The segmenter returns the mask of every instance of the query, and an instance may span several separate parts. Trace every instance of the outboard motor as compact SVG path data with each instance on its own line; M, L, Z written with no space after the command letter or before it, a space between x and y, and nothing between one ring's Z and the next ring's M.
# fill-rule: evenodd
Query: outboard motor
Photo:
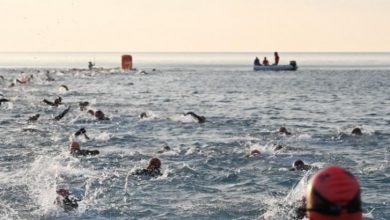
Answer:
M294 71L295 70L298 68L297 65L296 61L290 61L290 65L294 67Z

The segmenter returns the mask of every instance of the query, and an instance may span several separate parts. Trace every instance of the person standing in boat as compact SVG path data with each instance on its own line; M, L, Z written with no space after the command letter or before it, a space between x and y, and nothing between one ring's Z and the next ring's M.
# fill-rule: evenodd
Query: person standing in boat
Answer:
M262 65L268 66L269 64L269 62L265 56L264 59L262 63L264 64Z
M95 63L94 63L90 61L89 60L88 65L89 70L92 70L95 65Z
M279 61L279 57L278 52L274 52L274 57L275 61L273 65L278 65Z
M260 60L259 60L257 56L254 61L254 65L257 66L261 66Z

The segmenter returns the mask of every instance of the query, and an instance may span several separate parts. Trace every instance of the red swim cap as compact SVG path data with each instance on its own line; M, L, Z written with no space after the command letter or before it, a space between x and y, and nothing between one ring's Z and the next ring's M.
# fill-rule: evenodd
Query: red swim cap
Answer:
M307 215L310 220L362 220L362 214L360 194L360 187L356 178L350 173L341 167L335 166L330 166L320 171L313 176L307 188Z
M152 168L152 167L156 168L160 168L161 166L161 161L157 158L152 158L149 162L148 168Z
M262 153L257 149L255 149L251 151L251 155L257 155Z
M71 150L80 150L80 144L76 141L71 141L70 146Z

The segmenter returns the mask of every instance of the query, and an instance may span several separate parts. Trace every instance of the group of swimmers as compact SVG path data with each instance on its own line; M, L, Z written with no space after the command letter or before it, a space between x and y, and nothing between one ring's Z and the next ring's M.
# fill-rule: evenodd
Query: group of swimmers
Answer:
M306 195L302 200L302 204L300 208L301 218L305 215L311 220L323 220L327 219L338 220L362 220L362 213L359 184L357 180L351 173L340 167L335 166L331 166L319 171L313 176L308 186ZM101 153L97 150L89 150L81 149L80 144L77 138L83 137L87 140L90 139L85 128L79 128L72 136L69 146L70 154L75 157L86 156L94 156ZM57 197L54 203L61 207L66 211L70 211L78 208L78 199L72 197L69 189L61 188L56 190ZM161 160L155 157L150 159L147 167L135 170L131 175L138 175L154 177L162 175L161 170ZM111 120L100 110L88 109L90 103L86 102L79 102L80 111L85 111L94 116L99 120ZM294 161L292 170L308 170L312 167L306 164L301 160ZM56 97L53 102L46 99L42 100L46 104L53 107L57 107L64 104L62 97ZM192 117L199 123L204 123L207 119L192 112L185 112L184 116L188 115ZM62 113L55 117L55 120L59 120L65 116L70 109L70 105ZM281 127L278 132L284 135L292 135L285 127ZM362 135L361 128L354 128L351 133L355 135ZM27 119L30 122L35 122L39 117L39 113ZM140 118L148 117L147 113L144 112L140 114ZM275 64L278 64L279 58L275 51ZM276 145L275 150L283 149L283 145ZM8 99L2 98L0 103L9 101ZM170 150L169 146L164 146L164 150ZM253 154L262 154L258 150Z
M257 56L254 61L254 65L257 66L262 66L260 65L268 66L270 65L268 60L267 57L264 57L264 58L261 65L259 58ZM274 52L274 63L271 65L277 65L279 64L279 60L280 58L278 54L278 52Z

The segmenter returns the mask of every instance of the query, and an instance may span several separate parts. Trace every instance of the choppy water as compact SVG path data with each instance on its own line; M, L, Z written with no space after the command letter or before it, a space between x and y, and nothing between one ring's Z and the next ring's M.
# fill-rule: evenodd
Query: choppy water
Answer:
M119 54L0 54L0 73L5 79L0 81L0 94L11 101L0 106L0 217L6 219L61 218L183 219L258 219L262 214L274 219L290 219L281 204L301 198L309 173L287 171L294 160L300 159L319 168L329 164L340 164L358 176L361 184L366 219L390 219L390 172L388 156L390 147L390 54L308 54L292 53L281 56L282 60L295 59L301 67L295 72L252 72L251 67L253 56L262 54L245 53L241 54L178 54L149 53L134 55L136 66L152 73L147 75L123 73L119 71L70 71L74 67L84 67L88 60L95 59L98 66L118 67ZM74 158L68 154L69 136L81 127L85 127L91 140L82 140L82 149L99 149L101 153L98 157ZM82 200L77 211L65 213L53 204L56 196L55 189L62 186L68 187L74 195ZM159 157L162 161L163 176L155 179L140 178L129 175L136 168L145 167L150 157ZM77 108L80 101L92 102L92 108L104 111L111 121L98 121ZM42 99L52 100L61 95L64 103L72 108L69 114L58 122L51 119L64 110L66 106L52 107L43 104ZM26 74L34 74L34 79L27 84L7 87L22 71ZM191 117L181 115L190 110L208 118L206 123L198 124ZM286 144L292 149L282 152L273 152L273 144ZM364 135L357 137L349 134L353 127L362 127ZM281 135L277 131L283 125L294 134L290 136ZM27 123L27 119L38 112L41 116L36 123ZM258 149L263 153L259 156L247 156L252 149ZM45 70L50 70L55 81L46 81ZM138 115L145 111L153 117L141 120ZM159 153L164 143L171 147L171 151ZM64 90L60 85L68 85L69 91Z

